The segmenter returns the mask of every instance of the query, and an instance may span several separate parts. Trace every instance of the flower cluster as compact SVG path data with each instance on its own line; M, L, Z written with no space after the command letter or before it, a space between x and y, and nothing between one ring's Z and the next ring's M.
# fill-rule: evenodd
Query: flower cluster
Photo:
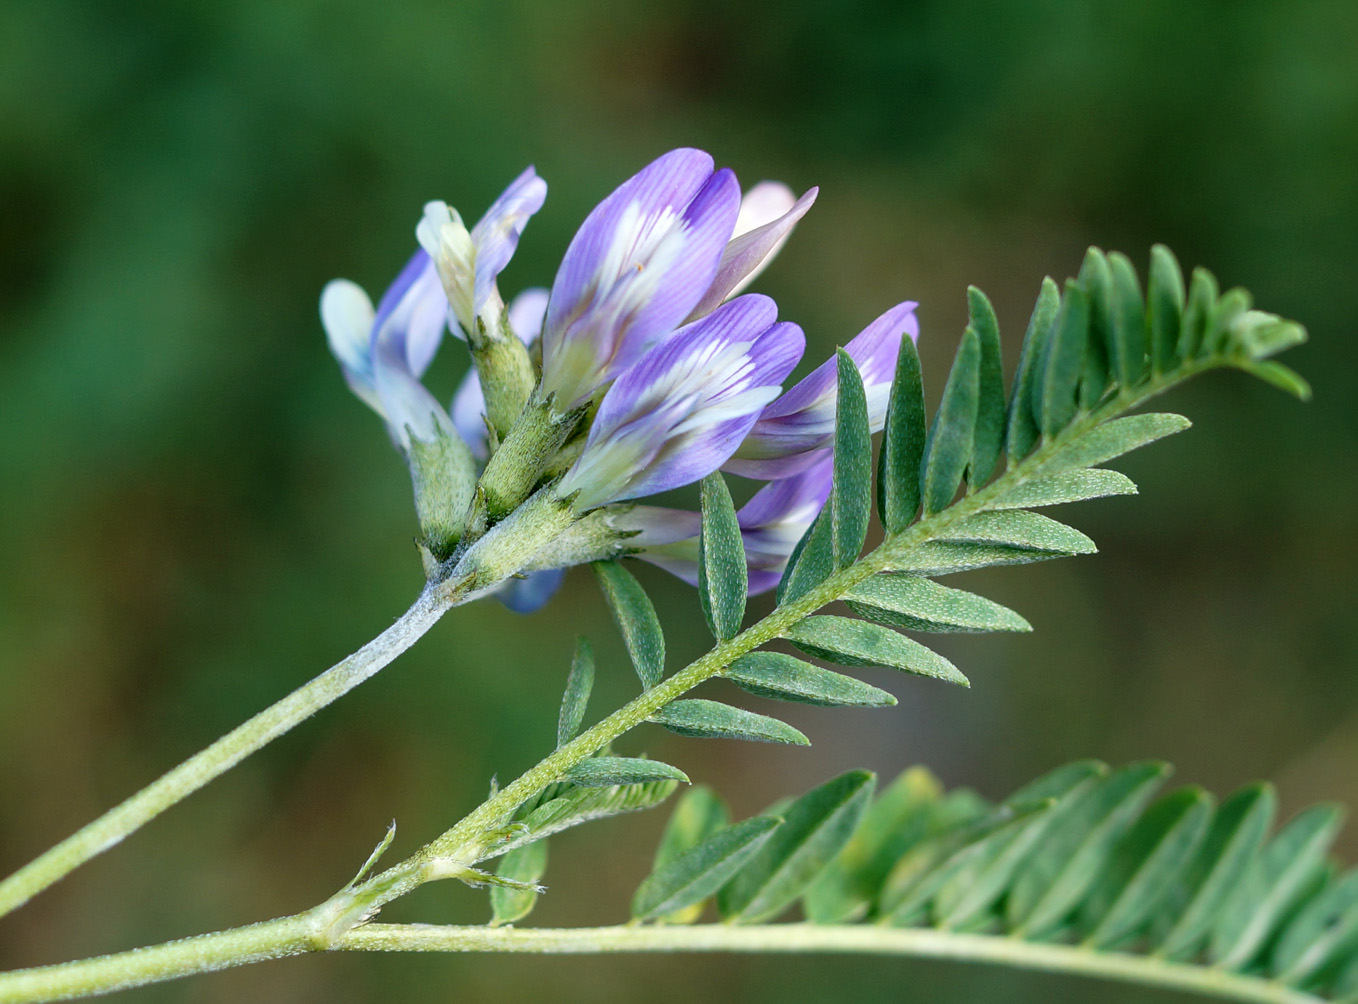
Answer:
M774 586L795 545L830 494L836 387L835 362L829 360L785 393L781 389L805 351L800 327L778 319L777 305L766 296L743 293L816 200L814 187L798 198L784 185L765 181L742 193L733 173L699 150L681 149L663 155L615 190L588 215L567 250L550 290L529 288L506 305L496 285L527 223L545 200L546 186L531 168L519 176L470 230L445 202L429 202L415 231L420 247L374 309L366 293L348 280L331 281L321 296L321 317L330 345L355 393L383 417L394 442L411 465L430 573L471 564L513 609L530 610L549 598L567 565L630 552L695 582L699 517L696 512L634 504L635 500L693 483L717 469L767 482L738 513L753 592ZM884 312L845 347L863 377L873 429L881 429L902 337L918 338L913 301ZM475 365L447 409L420 382L447 330L469 343Z

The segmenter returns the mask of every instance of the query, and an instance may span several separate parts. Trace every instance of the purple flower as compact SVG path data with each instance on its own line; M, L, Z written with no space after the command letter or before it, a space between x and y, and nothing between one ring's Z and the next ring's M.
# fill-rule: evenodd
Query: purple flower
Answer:
M321 318L332 353L336 356L353 391L385 420L393 440L404 449L409 449L408 428L422 439L433 439L438 429L452 429L446 411L419 382L440 344L448 307L432 262L424 251L417 251L383 296L375 311L366 292L350 280L333 280L324 288L320 303Z
M837 372L834 358L824 363L775 402L766 407L751 432L723 469L737 474L766 479L789 477L815 462L818 452L833 444L837 397ZM869 325L844 348L858 367L864 383L871 426L874 432L882 429L902 338L906 335L918 340L918 322L913 313L917 303L908 301L891 308Z
M542 395L554 394L558 408L572 408L589 399L597 389L614 379L683 322L712 285L739 213L740 191L734 175L728 168L715 172L712 158L701 150L679 149L661 156L613 192L590 213L569 246L554 282L544 325Z
M490 331L498 331L504 304L494 282L508 264L530 217L540 209L547 196L547 183L530 167L510 183L472 229L468 231L457 211L444 202L435 201L424 204L424 217L415 229L415 236L436 265L447 297L449 318L465 337L474 334L478 321Z
M814 187L797 199L785 184L764 180L744 194L732 237L724 250L715 278L689 317L690 321L705 315L727 299L748 287L783 247L796 223L805 215L817 197L818 189Z
M780 578L793 549L822 509L832 487L833 452L823 449L798 475L766 484L737 514L745 549L751 595L773 588ZM698 538L701 520L698 513L657 507L639 506L613 520L619 528L641 531L627 543L641 552L637 555L694 585L698 582Z
M451 411L454 424L462 437L470 446L475 456L484 461L488 453L485 398L477 370L473 367L466 375L454 398ZM541 288L532 288L522 292L512 300L507 309L511 329L526 345L530 345L539 337L548 300L548 290Z
M604 396L582 452L557 489L561 497L575 496L575 508L580 512L612 502L654 494L698 480L723 464L750 430L762 408L777 396L781 384L804 351L804 335L795 324L776 322L776 305L769 298L751 294L734 299L704 318L685 327L654 348L623 373Z
M449 316L465 332L482 313L498 326L502 305L494 282L513 254L523 227L545 198L546 186L529 167L504 192L469 233L456 212L440 202L428 203L416 233L422 244L384 294L375 311L367 294L356 283L341 279L328 283L321 296L321 319L332 352L340 362L351 389L385 419L395 443L408 450L407 426L421 439L433 439L437 430L453 431L448 413L420 383L440 344Z

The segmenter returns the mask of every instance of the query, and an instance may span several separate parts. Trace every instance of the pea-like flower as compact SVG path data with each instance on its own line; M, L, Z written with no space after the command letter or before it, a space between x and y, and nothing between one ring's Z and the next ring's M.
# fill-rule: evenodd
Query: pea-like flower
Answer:
M767 484L736 512L746 556L749 592L753 595L775 587L794 548L824 506L832 486L833 453L822 449L799 474ZM697 512L650 506L638 506L614 519L618 528L637 532L627 543L637 556L662 568L695 586L698 581L698 541L701 519Z
M661 156L613 192L589 214L569 246L554 281L543 329L542 395L554 394L558 408L580 405L683 323L712 283L737 220L740 203L739 185L730 169L715 170L711 156L699 150L679 149Z
M836 362L832 357L765 409L724 470L761 479L786 478L811 465L834 438L837 397ZM863 379L872 431L882 430L902 339L906 335L917 342L919 330L914 311L918 303L906 301L884 312L844 347L855 362Z
M440 345L445 328L451 320L458 335L470 331L479 316L489 317L497 328L503 307L495 281L512 256L524 226L545 200L546 186L530 167L511 183L470 232L455 211L442 202L429 202L415 232L422 244L384 294L375 311L363 288L345 278L329 282L321 295L321 316L330 346L354 392L385 419L395 443L408 452L410 429L419 439L432 440L440 432L453 432L450 413L419 383Z
M416 229L417 239L434 264L447 298L450 328L464 337L473 337L482 332L498 333L504 305L496 286L496 280L511 258L529 218L541 208L547 192L546 184L530 166L509 185L469 232L457 211L441 201L431 201L424 206L424 215Z
M617 379L603 398L582 452L556 489L561 497L573 497L576 510L582 512L612 502L654 494L697 481L726 461L749 431L764 406L778 395L780 386L802 355L806 341L798 325L777 321L777 307L768 297L748 294L732 300L649 351Z

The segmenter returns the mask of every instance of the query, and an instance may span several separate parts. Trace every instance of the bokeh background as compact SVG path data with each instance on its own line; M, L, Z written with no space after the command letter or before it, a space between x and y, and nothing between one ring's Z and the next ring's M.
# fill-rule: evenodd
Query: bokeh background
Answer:
M895 711L778 709L816 740L810 751L681 740L651 730L627 740L720 787L741 816L855 765L891 776L914 762L992 797L1071 757L1169 758L1186 780L1223 792L1256 777L1276 781L1288 811L1322 798L1358 805L1358 621L1354 616L1358 243L1358 7L1338 0L1110 4L781 0L778 4L615 0L384 3L281 0L9 0L0 12L0 873L6 873L379 631L420 587L407 478L377 419L347 393L316 320L320 286L341 274L379 292L408 255L421 202L446 197L472 218L529 162L552 186L501 286L547 284L576 224L611 187L666 148L701 145L742 177L821 186L820 200L760 287L808 331L815 360L898 299L919 299L925 375L935 399L963 323L968 282L993 295L1012 356L1042 275L1072 275L1089 243L1144 257L1156 240L1309 327L1313 342L1288 357L1317 390L1308 406L1237 375L1213 374L1166 402L1196 420L1194 431L1120 462L1144 494L1071 508L1064 516L1099 540L1101 555L973 576L971 585L1019 608L1037 628L1032 636L939 641L972 678L972 691L867 671L902 700ZM291 912L319 901L345 880L396 816L398 853L412 850L548 749L574 633L588 634L601 656L595 712L625 701L635 682L590 576L577 572L547 610L523 620L490 603L455 612L390 670L0 924L0 967L58 961ZM143 1002L737 1001L1171 1001L1174 995L991 970L893 960L678 958L591 959L331 957L283 962L126 994ZM554 840L550 890L533 923L622 920L665 811L606 822ZM640 569L666 620L674 663L705 645L695 594L652 568ZM389 919L477 922L487 916L484 894L443 886L389 909ZM465 363L452 343L432 378L448 393Z

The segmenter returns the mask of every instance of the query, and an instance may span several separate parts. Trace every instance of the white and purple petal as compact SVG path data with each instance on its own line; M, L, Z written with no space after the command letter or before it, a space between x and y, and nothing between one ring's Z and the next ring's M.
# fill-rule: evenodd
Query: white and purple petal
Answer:
M350 280L336 279L328 283L323 290L320 302L320 315L330 349L340 364L347 381L356 395L371 407L380 412L374 380L371 353L371 338L375 313L371 300L363 289Z
M530 166L506 188L470 232L476 249L474 291L474 313L479 313L489 300L497 278L508 263L517 247L522 232L528 221L544 204L548 186Z
M680 325L712 283L739 212L739 186L730 170L715 171L709 154L683 148L662 156L614 191L588 216L568 249L553 286L543 332L543 392L555 394L562 407L578 405Z
M834 435L837 398L836 362L832 357L767 408L733 457L723 467L730 472L756 478L786 478L806 468L815 458L811 455L831 445ZM871 428L875 431L882 429L902 338L918 339L918 323L914 313L917 303L908 300L883 313L844 347L863 377Z
M423 375L436 353L446 326L447 301L432 259L421 249L415 252L380 300L374 321L372 338L374 343L387 331L400 340L409 370L418 378Z
M813 187L797 199L786 185L776 182L761 182L744 195L732 238L723 253L715 278L691 314L690 319L705 315L725 300L747 288L779 252L796 224L808 211L817 197L818 188Z
M734 451L804 351L804 337L797 325L776 322L776 305L765 296L748 295L729 302L709 316L686 327L648 353L616 381L603 398L582 454L560 484L561 495L577 494L576 505L582 510L614 501L656 493L696 481L721 465Z

